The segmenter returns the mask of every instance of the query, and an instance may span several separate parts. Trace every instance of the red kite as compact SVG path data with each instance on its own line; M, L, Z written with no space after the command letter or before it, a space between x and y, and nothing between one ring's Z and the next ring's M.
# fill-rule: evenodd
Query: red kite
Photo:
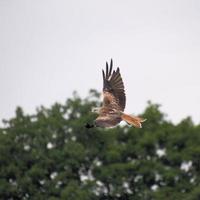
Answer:
M144 119L126 114L123 112L125 108L126 101L126 97L124 88L124 84L121 77L120 70L118 67L116 71L112 70L113 66L113 62L111 58L110 67L106 61L106 74L103 69L102 71L103 79L103 103L102 107L97 108L93 108L93 110L91 111L98 113L99 115L96 119L93 126L88 124L86 126L87 128L98 127L113 127L115 126L123 120L129 124L137 128L141 128L143 124L140 124L146 120Z

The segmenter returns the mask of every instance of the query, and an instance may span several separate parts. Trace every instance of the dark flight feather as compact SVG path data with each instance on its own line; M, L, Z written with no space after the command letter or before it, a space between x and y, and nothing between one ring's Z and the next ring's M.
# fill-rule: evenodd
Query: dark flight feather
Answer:
M126 102L126 98L124 89L124 85L122 80L119 67L118 67L116 71L114 70L112 71L113 66L113 62L111 58L110 67L106 61L106 74L103 69L102 71L103 77L103 88L104 96L108 97L106 98L111 98L113 97L114 104L118 107L120 111L123 111L125 107ZM106 103L108 102L107 100Z

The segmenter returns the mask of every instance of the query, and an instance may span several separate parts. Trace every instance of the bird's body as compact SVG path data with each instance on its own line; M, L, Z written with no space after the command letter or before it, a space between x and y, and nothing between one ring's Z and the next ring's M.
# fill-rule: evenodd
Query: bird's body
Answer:
M99 127L113 127L117 125L117 124L121 122L122 118L121 120L121 113L115 110L111 109L109 110L103 107L100 110L98 118L95 121L95 125Z
M128 115L123 112L125 108L126 102L126 97L124 88L124 84L121 77L120 70L118 67L116 71L112 70L113 66L113 63L111 59L110 66L109 68L108 63L106 63L106 74L103 69L102 71L103 79L103 103L102 107L98 108L94 108L93 111L99 114L94 123L94 126L101 127L113 127L120 123L123 120L137 128L141 128L141 122L144 122L145 120L139 117L135 117L130 115ZM90 127L88 124L88 128L92 128L93 126Z

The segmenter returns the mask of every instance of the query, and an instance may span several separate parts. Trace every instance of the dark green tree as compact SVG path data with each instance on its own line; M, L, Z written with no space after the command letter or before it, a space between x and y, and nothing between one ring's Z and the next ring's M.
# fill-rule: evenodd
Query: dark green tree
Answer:
M83 126L88 122L92 122L96 116L90 112L91 108L100 104L99 99L99 95L95 90L91 90L87 98L81 99L75 92L73 97L67 100L64 105L56 103L50 108L39 107L34 115L28 115L24 113L22 108L16 108L16 116L9 120L4 120L4 128L0 128L0 199L29 199L42 200L46 199L55 200L61 199L78 200L124 200L128 199L133 200L148 200L155 199L172 200L177 199L196 200L200 199L200 125L194 125L191 118L183 119L179 124L175 125L171 122L166 120L165 115L160 110L159 105L148 102L147 107L141 115L148 119L144 124L143 129L137 129L127 126L118 126L112 129L87 129Z

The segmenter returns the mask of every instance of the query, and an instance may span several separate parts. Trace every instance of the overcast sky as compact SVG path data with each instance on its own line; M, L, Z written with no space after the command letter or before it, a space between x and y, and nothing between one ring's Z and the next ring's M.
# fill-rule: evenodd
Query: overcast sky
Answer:
M52 105L55 101L64 103L67 98L72 96L72 92L76 89L82 97L86 97L90 88L94 88L101 91L102 87L101 69L105 67L105 62L112 57L114 61L114 66L120 67L127 94L127 102L126 113L140 114L147 105L147 100L162 104L161 110L168 114L168 118L176 123L190 114L196 123L200 123L200 0L168 0L164 1L158 0L151 1L147 0L103 0L99 1L91 0L33 0L0 0L0 119L13 117L16 106L22 106L27 114L35 113L35 108L41 105L48 106Z

